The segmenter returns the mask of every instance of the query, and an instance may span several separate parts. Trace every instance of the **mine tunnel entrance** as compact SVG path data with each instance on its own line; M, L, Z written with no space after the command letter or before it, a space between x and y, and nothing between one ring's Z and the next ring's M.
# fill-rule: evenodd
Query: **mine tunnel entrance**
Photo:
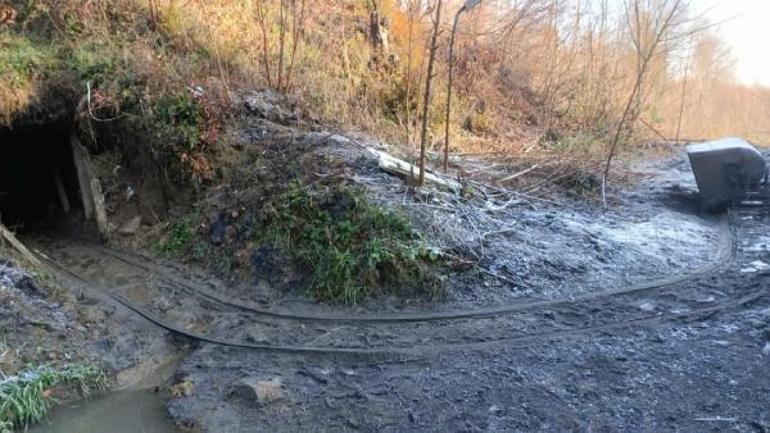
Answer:
M52 124L16 127L12 129L0 128L0 222L13 229L23 232L54 225L65 216L74 212L82 207L79 191L77 172L69 139L72 126L64 122L57 122Z

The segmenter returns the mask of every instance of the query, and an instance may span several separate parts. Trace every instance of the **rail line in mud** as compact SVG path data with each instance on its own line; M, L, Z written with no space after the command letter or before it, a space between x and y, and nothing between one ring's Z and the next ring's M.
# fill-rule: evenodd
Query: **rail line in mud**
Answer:
M93 246L104 254L131 266L139 267L183 286L188 290L217 303L268 317L289 320L323 322L394 323L421 322L477 318L508 314L533 308L549 307L592 300L599 298L642 292L683 283L714 272L729 265L735 258L735 236L728 222L728 218L724 218L720 228L720 239L716 256L708 263L692 272L613 289L597 291L580 296L542 301L509 303L496 307L458 311L402 315L391 314L387 315L370 314L365 316L338 315L330 314L320 315L291 313L262 308L246 300L233 298L201 287L197 287L152 265L152 259L136 254L126 254L108 246L100 245Z
M332 332L349 335L345 342L360 340L360 334L369 327L382 328L355 344L345 346L316 344L319 332L297 343L297 328L276 328L269 344L231 338L227 328L218 332L200 332L175 323L163 315L115 290L105 290L96 283L48 257L43 257L53 268L96 290L104 292L117 302L156 325L173 333L196 340L231 347L270 351L365 355L413 355L497 347L517 348L540 344L545 341L632 326L713 314L748 304L766 295L763 289L737 295L703 305L694 292L681 296L677 287L707 276L731 265L736 257L736 244L732 214L722 222L722 234L716 258L704 266L690 273L573 298L508 305L487 309L438 313L360 317L347 317L336 315L303 315L271 311L197 287L182 279L165 273L149 259L119 252L106 247L94 245L90 247L97 254L139 269L139 273L160 275L160 279L175 284L182 291L216 306L229 308L252 316L242 320L251 323L269 321L316 322L333 327L320 331L320 335ZM650 311L637 306L651 294L667 298L666 311ZM146 289L147 284L133 283L120 288L142 287ZM289 334L292 340L281 342ZM409 336L403 344L405 330ZM226 314L220 311L211 314Z

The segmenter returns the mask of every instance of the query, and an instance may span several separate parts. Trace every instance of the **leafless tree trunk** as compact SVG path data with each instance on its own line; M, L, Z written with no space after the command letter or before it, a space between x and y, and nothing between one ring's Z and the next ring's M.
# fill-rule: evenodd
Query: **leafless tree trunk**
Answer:
M286 0L279 0L279 43L277 75L277 89L282 89L283 72L284 66L286 30L285 3Z
M681 129L685 106L686 95L689 72L691 57L691 48L688 48L688 52L686 60L685 67L682 78L682 91L679 110L677 124L676 135L675 140L678 142L680 138Z
M602 176L602 198L603 206L607 208L606 193L607 182L613 159L621 142L625 141L628 132L632 127L638 113L641 90L652 59L658 52L662 42L672 42L672 28L676 23L675 17L683 11L684 5L683 0L662 0L659 10L642 10L639 0L625 0L627 22L637 57L637 72L634 85L625 105L623 112L610 142L607 157Z
M305 16L305 0L299 0L299 12L297 9L297 0L292 0L292 50L289 64L286 73L283 89L284 92L288 92L291 88L291 82L298 46L300 45L303 31Z
M407 63L405 77L405 94L404 107L406 144L411 150L411 137L410 130L412 118L411 107L412 75L414 40L414 27L415 21L419 13L421 5L421 0L415 4L414 0L407 0L408 24L407 59Z
M423 113L420 146L420 157L419 164L420 170L418 182L419 186L423 186L425 177L425 163L428 134L432 79L434 75L433 72L437 48L437 41L441 17L442 0L437 0L435 13L433 19L433 25L429 55L426 80L425 91L423 101Z
M269 87L273 89L273 83L270 65L269 47L267 31L266 16L266 12L264 8L263 0L256 0L257 5L256 8L256 13L258 24L259 24L262 36L262 60L265 71L266 79Z

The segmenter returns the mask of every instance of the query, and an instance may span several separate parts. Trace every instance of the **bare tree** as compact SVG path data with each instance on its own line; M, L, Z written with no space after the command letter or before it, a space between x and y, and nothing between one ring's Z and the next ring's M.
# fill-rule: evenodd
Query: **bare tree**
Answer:
M256 0L255 14L262 36L262 50L261 54L266 80L269 87L282 92L288 92L291 87L295 61L299 45L301 44L306 12L306 5L305 0L278 0L278 41L277 64L273 73L270 39L268 32L269 24L267 18L267 0ZM291 45L291 50L289 54L289 59L286 60L288 41Z
M675 141L680 141L682 121L684 116L686 96L690 65L692 53L691 52L691 43L688 48L685 63L684 69L682 77L682 87L681 98L677 122L677 126L676 130Z
M624 142L630 132L637 117L641 99L641 92L652 61L654 57L667 49L665 45L674 42L677 38L676 31L678 27L684 25L683 18L687 6L684 0L625 0L624 4L627 25L636 54L637 68L633 87L629 95L622 114L609 144L606 161L602 175L602 199L603 205L606 209L606 188L612 162L620 143Z
M419 166L420 170L418 184L423 187L425 176L425 164L429 122L430 103L431 97L431 86L434 75L434 66L437 48L437 42L441 18L441 14L442 0L436 0L435 7L435 12L433 16L433 24L427 69L426 82L423 103L422 124L420 146L420 153Z
M160 12L158 4L158 0L148 0L148 8L150 13L151 23L154 30L157 27L160 19Z
M262 37L262 64L263 62L265 76L269 87L273 88L273 82L270 64L271 64L269 52L270 48L268 40L265 5L263 0L256 0L256 10L255 8L256 18L260 28Z

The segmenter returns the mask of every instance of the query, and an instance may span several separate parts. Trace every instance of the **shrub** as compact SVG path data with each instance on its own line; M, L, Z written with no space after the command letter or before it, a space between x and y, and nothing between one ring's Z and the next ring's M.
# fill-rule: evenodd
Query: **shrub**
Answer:
M433 296L439 292L436 282L426 271L427 264L438 259L438 253L429 249L404 216L370 203L361 191L347 186L305 188L295 185L279 197L264 215L263 229L260 234L261 240L276 243L311 272L310 289L318 299L354 304L369 295L377 287L400 293L414 293Z
M494 132L494 123L489 114L484 111L480 111L476 110L467 116L464 121L463 127L469 132L480 135L485 135Z
M161 137L161 141L166 143L166 152L170 153L179 164L184 176L195 184L200 184L213 177L213 171L206 152L216 143L221 128L222 116L221 106L211 100L202 94L194 93L198 91L193 89L179 92L165 94L155 102L153 109L157 121L155 125Z

